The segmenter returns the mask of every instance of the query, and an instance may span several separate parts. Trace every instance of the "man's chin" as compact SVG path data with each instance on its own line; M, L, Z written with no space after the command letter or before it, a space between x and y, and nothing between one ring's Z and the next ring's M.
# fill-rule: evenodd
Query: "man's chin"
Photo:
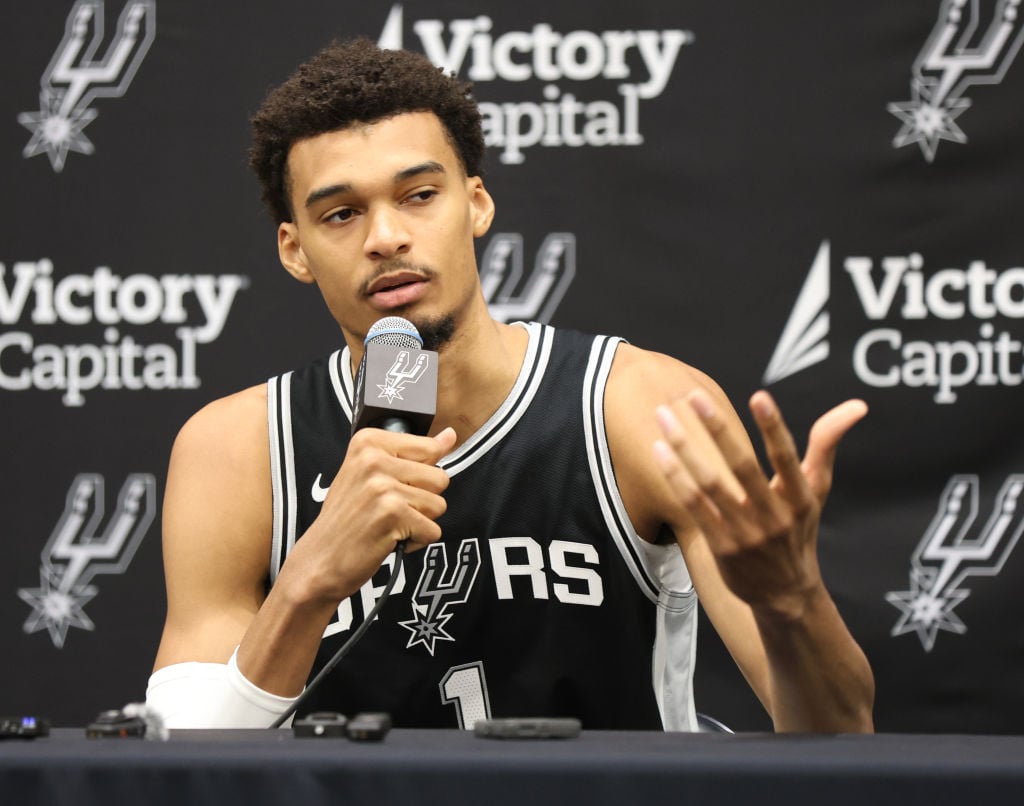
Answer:
M423 340L423 349L437 351L451 340L455 332L455 317L451 313L431 318L410 318Z

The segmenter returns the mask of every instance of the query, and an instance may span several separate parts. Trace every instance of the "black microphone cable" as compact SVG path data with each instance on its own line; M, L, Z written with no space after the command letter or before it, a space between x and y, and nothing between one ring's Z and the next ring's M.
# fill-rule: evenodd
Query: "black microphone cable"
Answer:
M395 559L394 566L388 581L380 597L354 633L349 638L337 651L293 703L269 727L273 729L278 728L306 702L310 696L326 677L348 653L375 620L377 615L387 600L396 582L402 566L402 560L405 550L405 541L398 543L394 551Z

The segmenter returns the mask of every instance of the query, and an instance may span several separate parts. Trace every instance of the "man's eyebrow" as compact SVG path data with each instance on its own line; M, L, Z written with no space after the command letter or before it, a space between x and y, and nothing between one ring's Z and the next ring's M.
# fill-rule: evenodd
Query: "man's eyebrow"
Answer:
M397 184L423 174L445 174L446 170L442 164L435 161L428 161L405 168L394 175L393 182ZM354 187L349 183L339 183L314 190L306 197L305 205L306 209L326 198L351 191Z
M444 166L436 161L427 161L402 170L397 173L394 178L396 184L419 175L429 173L443 174L446 173Z
M306 198L305 205L307 209L323 199L336 195L348 192L352 190L352 185L347 183L340 183L313 190Z

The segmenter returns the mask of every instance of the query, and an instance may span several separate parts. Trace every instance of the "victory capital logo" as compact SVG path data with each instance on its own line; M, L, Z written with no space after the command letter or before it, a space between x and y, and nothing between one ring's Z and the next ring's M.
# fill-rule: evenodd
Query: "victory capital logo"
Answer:
M831 344L832 319L828 307L834 293L832 273L833 256L830 241L822 240L764 374L763 383L768 386L828 360L834 353L848 353L850 367L860 382L875 389L928 388L935 404L951 405L978 388L1014 388L1024 383L1024 343L1019 330L1024 314L1024 267L995 268L982 258L970 260L965 267L932 268L920 252L881 256L849 255L837 260L847 280L838 290L847 297L852 293L864 317L861 323L849 321L841 329L842 345ZM912 326L926 321L930 326L929 338L914 338Z

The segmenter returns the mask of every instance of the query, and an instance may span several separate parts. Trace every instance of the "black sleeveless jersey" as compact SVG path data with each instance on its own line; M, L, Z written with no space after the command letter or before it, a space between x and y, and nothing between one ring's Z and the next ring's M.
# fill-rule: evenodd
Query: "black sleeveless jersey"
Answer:
M586 729L696 729L691 684L696 645L696 597L677 545L653 545L641 539L630 524L616 486L604 426L603 395L618 339L590 336L528 323L529 347L518 379L506 400L481 429L439 463L450 474L442 541L406 556L394 590L376 620L312 696L307 711L387 711L398 727L470 727L481 717L577 716ZM342 462L350 436L353 386L348 348L306 368L271 379L268 388L274 503L271 585L291 549L317 515L326 490ZM343 601L324 635L311 678L355 630L381 594L392 568L393 556L358 593Z

